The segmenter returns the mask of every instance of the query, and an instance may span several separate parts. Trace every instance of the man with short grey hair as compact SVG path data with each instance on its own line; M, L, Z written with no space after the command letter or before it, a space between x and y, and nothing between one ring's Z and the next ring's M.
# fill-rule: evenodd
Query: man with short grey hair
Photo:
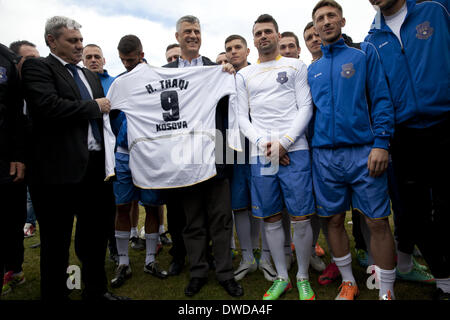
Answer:
M180 33L181 29L183 23L193 24L193 25L197 24L200 28L200 22L198 18L194 16L190 15L186 15L178 19L177 23L176 24L176 32L179 33Z
M72 19L62 16L55 16L48 19L46 23L45 28L44 37L46 45L51 48L51 44L48 37L49 35L53 38L58 38L63 33L62 29L65 28L71 30L78 30L82 27L79 23Z
M216 151L216 175L205 181L189 187L173 189L169 192L167 206L168 223L175 249L171 252L173 259L168 274L178 275L184 266L185 252L189 258L190 266L190 280L185 290L185 295L191 297L198 293L208 280L207 242L209 244L208 233L212 241L212 246L215 262L216 275L219 282L230 295L235 297L243 295L243 288L235 281L232 263L230 244L232 233L232 214L230 198L229 176L231 167L226 165L217 158L220 151L225 155L225 148ZM175 68L214 65L213 61L199 54L201 43L201 32L199 19L193 16L184 16L177 20L175 37L180 45L181 55L177 60L163 67ZM228 104L228 95L219 100L216 110L216 128L225 138ZM229 72L235 71L231 64L223 64L223 70ZM216 144L217 149L220 144Z
M25 96L30 113L32 124L30 159L30 193L40 226L41 248L41 300L67 300L69 295L67 271L74 215L77 219L75 239L75 251L82 265L82 279L85 284L82 295L85 300L116 300L123 299L108 292L104 266L107 236L107 228L105 224L114 209L114 200L111 185L104 182L104 151L102 114L110 111L110 102L104 97L103 88L97 76L86 68L79 67L83 50L83 38L80 31L81 25L72 19L58 16L48 19L45 29L45 40L51 52L48 57L25 60L23 65L22 74ZM91 241L94 234L96 241Z

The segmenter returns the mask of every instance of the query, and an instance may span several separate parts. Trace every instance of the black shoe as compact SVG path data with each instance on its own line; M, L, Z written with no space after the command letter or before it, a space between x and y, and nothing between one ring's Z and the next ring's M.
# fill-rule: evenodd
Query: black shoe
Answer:
M174 276L178 275L182 272L184 265L184 261L180 261L175 259L173 259L169 267L169 276Z
M130 278L132 274L131 269L129 265L122 264L117 268L115 276L111 281L111 287L116 288L120 287L121 286L125 283L126 279Z
M171 239L167 237L167 231L161 234L160 235L160 239L163 245L170 245L172 244L172 240Z
M434 292L433 299L434 300L450 300L450 293L446 293L440 288L439 288Z
M209 278L202 278L195 277L191 278L187 286L184 291L185 295L191 297L198 293L205 284L207 283L208 279Z
M117 301L121 300L123 301L128 300L132 300L131 298L123 296L118 296L109 292L107 292L101 296L100 299L101 300L109 301L110 300Z
M238 297L243 295L244 294L242 286L238 283L236 282L234 278L231 278L231 279L219 282L222 287L226 290L228 294L234 297Z
M137 250L144 250L145 248L145 241L137 237L134 237L130 238L131 245L130 245L132 249Z
M41 245L41 243L39 242L37 243L36 243L30 246L30 248L35 249L35 248L39 248Z
M168 277L168 275L167 271L163 270L160 269L159 264L155 261L152 262L144 266L144 272L148 273L152 275L161 279L164 279Z

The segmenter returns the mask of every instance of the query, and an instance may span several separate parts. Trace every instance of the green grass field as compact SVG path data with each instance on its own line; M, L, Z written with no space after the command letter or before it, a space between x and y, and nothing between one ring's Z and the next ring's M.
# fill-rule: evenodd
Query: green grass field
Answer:
M145 251L137 251L129 249L131 266L133 273L132 277L120 288L111 290L114 294L123 295L138 300L227 300L231 302L236 302L240 300L261 300L264 293L270 287L271 283L267 281L259 270L245 277L241 282L244 289L244 296L240 298L231 298L217 282L213 270L209 274L209 281L201 291L201 292L192 298L187 298L184 294L184 288L190 279L187 266L180 275L161 280L143 272L145 256ZM39 271L40 249L31 249L30 245L39 242L39 232L36 236L24 240L25 252L25 259L23 267L27 281L8 294L1 298L5 300L38 300L40 296L40 280ZM427 285L397 281L395 285L395 292L397 300L430 300L435 287L431 285ZM319 285L317 281L319 274L310 268L310 280L318 300L333 300L336 296L340 281L324 286ZM378 300L377 290L369 290L366 286L366 281L369 276L358 264L355 257L353 263L353 268L360 292L359 300ZM168 253L169 247L165 247L157 259L163 268L168 269L171 259ZM114 276L115 264L106 258L105 267L109 281ZM298 300L298 293L294 285L294 289L287 293L281 300ZM322 233L318 242L326 250L325 262L329 263L329 252ZM80 265L74 253L73 243L71 247L70 264ZM295 280L298 265L294 264L289 273L291 280ZM74 290L71 295L72 299L77 300L81 298L81 290ZM143 225L144 215L142 207L141 210L139 228ZM239 264L240 256L236 256L233 261L235 268ZM351 225L346 223L348 234L351 235ZM346 222L351 221L351 216L348 212ZM423 259L417 258L419 262L424 263ZM351 240L352 253L354 244Z

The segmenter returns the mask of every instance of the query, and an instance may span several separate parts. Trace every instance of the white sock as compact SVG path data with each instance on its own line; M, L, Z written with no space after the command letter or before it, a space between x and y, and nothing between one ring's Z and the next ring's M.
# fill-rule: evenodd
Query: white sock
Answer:
M260 225L261 227L261 249L262 247L260 261L265 261L269 263L270 263L271 259L270 249L268 245L267 237L264 226L265 224L262 220Z
M266 233L268 245L277 271L278 276L284 279L289 279L283 248L285 236L282 224L282 220L273 223L269 223L265 222L264 225Z
M413 268L413 264L412 255L397 250L397 270L401 273L409 273L412 269Z
M158 242L159 237L159 233L153 233L149 234L145 233L146 247L146 254L145 265L146 265L154 261L155 261L156 250Z
M129 265L128 246L128 244L130 236L130 232L126 231L122 231L116 230L115 231L116 244L119 258L119 265Z
M253 248L251 236L251 224L249 215L247 211L241 211L234 213L234 217L236 232L238 237L242 255L242 259L247 262L253 262L254 259L253 254Z
M311 227L311 219L301 221L291 221L294 231L293 237L293 241L295 245L296 251L295 249L297 259L298 267L297 279L309 279L308 269L309 267L312 248L311 244L313 240L313 231Z
M250 228L251 231L252 247L254 249L260 248L259 241L260 236L261 232L261 226L263 223L262 219L257 218L253 217L251 212L249 209L248 211L250 222L251 227Z
M159 227L159 234L163 234L165 231L164 223L163 225L162 223Z
M447 279L435 279L436 283L436 287L441 289L444 293L450 293L450 278L445 278Z
M379 290L379 297L383 297L389 291L391 292L392 299L395 299L394 290L394 284L396 277L396 269L388 270L382 269L377 266L375 266L375 272L379 280L380 289Z
M138 234L138 230L137 225L136 227L132 227L131 229L131 233L130 238L139 237Z
M346 254L348 255L339 258L335 257L333 257L333 259L340 272L342 276L342 280L346 282L350 281L354 284L356 284L356 281L353 275L351 261L352 263L352 258L350 253Z

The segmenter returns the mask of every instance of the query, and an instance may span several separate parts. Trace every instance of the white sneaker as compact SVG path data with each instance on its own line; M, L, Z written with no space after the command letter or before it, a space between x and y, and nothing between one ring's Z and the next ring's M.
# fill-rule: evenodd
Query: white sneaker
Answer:
M241 260L241 261L238 268L235 270L234 275L235 280L238 281L242 279L249 273L256 271L258 266L254 258L253 262L249 262Z
M24 237L27 238L32 237L36 234L35 233L36 228L30 223L25 223L23 231L24 231Z
M263 271L263 272L265 279L271 282L274 282L277 278L277 273L271 263L263 260L262 259L259 263L258 268L259 270Z
M319 257L314 253L313 253L310 258L310 266L315 270L318 272L321 272L325 270L326 268L326 266L322 259Z

